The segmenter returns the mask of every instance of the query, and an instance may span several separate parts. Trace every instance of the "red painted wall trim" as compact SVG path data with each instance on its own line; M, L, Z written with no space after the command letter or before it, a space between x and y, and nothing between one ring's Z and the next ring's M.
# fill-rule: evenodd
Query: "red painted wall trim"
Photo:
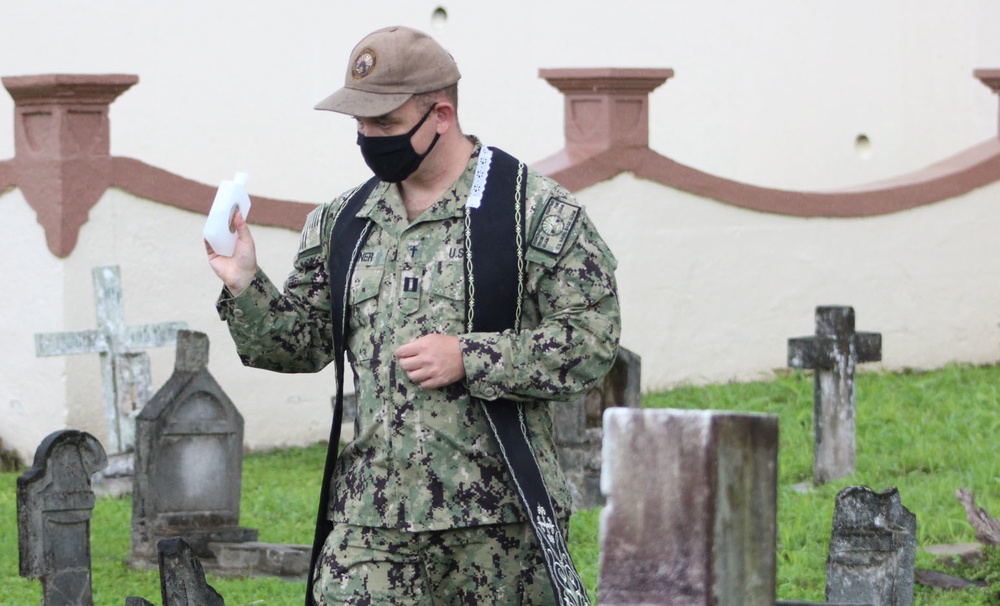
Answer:
M566 154L555 156L534 166L572 191L581 190L625 172L683 191L750 210L799 217L864 217L888 214L953 198L978 188L1000 180L1000 141L990 140L945 162L883 184L874 184L855 189L824 192L805 192L765 188L724 179L678 163L647 148L616 148L572 159Z
M139 197L185 210L207 215L215 196L217 187L190 180L132 158L114 157L112 161L112 185ZM305 223L306 215L318 205L287 201L251 195L252 207L249 223L300 231Z
M566 147L562 150L532 166L575 192L625 172L683 191L750 210L799 217L864 217L888 214L946 200L1000 180L1000 140L992 139L917 172L881 182L829 192L809 192L774 189L741 183L706 173L661 156L643 143L648 140L648 93L674 75L672 70L561 69L539 71L540 75L565 94ZM974 75L995 92L1000 88L1000 70L976 70ZM624 138L622 124L631 125ZM587 112L577 111L576 107L590 108ZM638 97L643 107L634 107Z
M61 258L69 256L75 248L80 229L88 220L89 212L109 187L117 187L142 198L206 215L214 199L216 187L195 182L134 159L110 156L110 134L109 105L121 94L139 81L137 76L125 74L47 74L2 78L2 83L15 102L15 159L0 162L0 193L17 186L36 213L38 223L43 227L50 252ZM303 227L306 216L317 205L253 196L254 210L250 217L250 223L299 231Z
M604 68L540 70L540 75L565 94L565 149L534 165L536 169L576 192L625 172L673 188L750 210L800 217L863 217L887 214L949 199L1000 180L1000 140L992 139L920 171L875 184L827 192L804 192L757 187L711 175L661 156L648 147L648 94L675 74L671 69ZM59 257L67 257L75 247L79 229L87 220L88 211L110 185L145 199L207 215L217 187L196 182L130 158L109 156L108 105L138 80L137 76L116 74L94 75L57 74L3 78L3 83L15 101L15 159L0 161L0 193L19 186L43 226L50 250ZM253 196L251 223L299 231L315 204ZM976 70L973 74L995 93L1000 89L1000 70Z

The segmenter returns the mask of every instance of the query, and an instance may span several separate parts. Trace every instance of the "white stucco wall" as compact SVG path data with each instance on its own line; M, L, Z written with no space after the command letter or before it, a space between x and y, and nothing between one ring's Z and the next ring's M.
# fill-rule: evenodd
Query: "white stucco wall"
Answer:
M991 0L843 0L835 2L704 0L698 2L626 0L611 3L588 0L510 0L506 2L379 0L352 3L311 0L142 3L128 0L0 2L0 76L61 72L138 74L141 81L112 106L112 151L212 184L240 169L250 172L252 192L282 199L321 201L356 183L365 172L354 143L352 120L310 108L342 83L349 51L366 32L395 22L431 31L455 56L462 71L461 115L464 128L530 162L544 158L563 146L562 96L536 75L540 67L671 67L677 74L651 96L651 148L678 161L724 177L774 187L814 189L852 185L911 171L991 136L997 129L997 99L971 75L974 68L1000 67L1000 4ZM0 91L0 159L13 155L12 100ZM870 137L870 158L857 154L854 141L860 133ZM440 7L449 15L437 25L432 15Z
M39 442L52 431L66 427L68 411L66 404L66 359L55 357L50 365L41 365L34 355L34 333L50 331L53 324L62 326L66 297L62 285L65 279L64 264L48 253L42 228L35 220L35 214L18 190L0 196L3 219L0 223L0 277L0 290L0 361L0 436L6 448L15 448L25 461L30 461Z
M222 286L206 262L201 233L205 217L131 196L111 188L91 211L89 221L82 229L76 250L67 260L56 260L45 248L43 232L18 189L0 197L0 204L7 210L0 226L5 296L0 297L0 315L3 319L3 370L0 374L0 438L28 458L47 433L66 427L86 430L103 440L106 434L98 354L35 359L34 334L94 329L96 325L91 268L104 265L119 265L122 277L126 323L130 326L177 321L186 321L190 329L206 333L211 341L209 369L244 416L246 446L256 448L307 443L327 439L334 382L333 368L316 374L284 375L242 367L224 323L218 317L213 306ZM260 264L280 286L290 268L300 235L285 229L254 227ZM174 369L175 347L149 349L154 391L164 384Z
M849 305L855 308L857 331L882 333L885 368L936 368L950 361L985 363L1000 360L1000 241L995 235L1000 227L1000 215L996 211L1000 185L994 184L953 200L880 217L861 219L793 218L755 212L697 197L625 174L588 189L578 195L619 261L618 276L624 321L622 344L643 356L643 387L649 389L685 383L700 383L759 378L787 365L787 338L814 334L814 308L821 305Z

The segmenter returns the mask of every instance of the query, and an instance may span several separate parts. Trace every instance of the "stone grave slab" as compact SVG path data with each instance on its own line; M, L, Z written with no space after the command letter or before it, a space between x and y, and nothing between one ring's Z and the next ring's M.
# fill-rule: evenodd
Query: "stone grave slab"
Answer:
M74 430L64 430L52 433L43 440L36 451L33 466L17 479L17 506L19 569L21 577L41 579L43 587L43 606L92 606L90 532L90 522L95 502L95 495L91 487L91 476L107 464L106 454L98 440L88 433Z
M893 487L879 494L865 486L846 487L837 494L827 569L826 600L850 603L867 603L873 606L912 606L914 598L914 585L917 517L902 505L898 490Z
M605 410L614 407L639 408L641 396L641 356L621 347L618 356L612 368L602 382L582 396L566 402L553 402L554 436L560 464L573 492L574 506L580 509L593 508L604 504L604 498L600 491L602 427L602 416Z
M130 560L134 566L147 567L156 560L156 544L165 538L182 537L199 557L210 558L212 554L208 547L209 542L244 542L257 540L257 530L239 527L243 442L243 418L207 369L208 355L208 337L202 333L182 330L177 333L176 371L137 417L131 553Z
M631 606L642 604L773 606L775 602L778 419L773 416L712 411L612 408L604 412L603 468L600 486L608 501L601 515L598 603L604 606Z
M203 565L191 547L180 536L159 541L157 547L160 576L161 595L163 606L224 606L224 599L206 580ZM139 597L131 596L126 599L126 606L152 606L151 602Z
M311 545L276 544L257 542L245 542L243 543L208 543L208 549L214 556L215 563L209 568L213 573L223 576L250 576L263 575L294 579L305 578L309 570L311 551Z

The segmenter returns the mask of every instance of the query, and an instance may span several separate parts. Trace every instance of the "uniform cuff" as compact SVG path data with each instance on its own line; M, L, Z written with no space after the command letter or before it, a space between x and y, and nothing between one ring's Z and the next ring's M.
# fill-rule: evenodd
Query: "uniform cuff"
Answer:
M500 335L493 333L470 333L459 336L459 340L466 374L466 383L471 396L489 401L495 400L504 396L506 391L504 387L507 370L504 356L501 350L501 342Z
M266 312L273 293L268 293L273 287L262 271L258 268L257 272L250 284L238 296L234 296L227 286L223 288L216 302L216 308L220 318L231 324L239 324L251 321Z

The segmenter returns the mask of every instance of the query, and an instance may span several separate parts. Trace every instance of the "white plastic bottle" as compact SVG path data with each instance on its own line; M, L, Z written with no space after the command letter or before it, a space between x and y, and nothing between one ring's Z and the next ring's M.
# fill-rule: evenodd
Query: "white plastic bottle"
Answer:
M252 205L246 189L248 174L244 172L237 172L232 181L226 180L222 181L218 189L203 230L203 235L216 253L225 256L233 256L238 234L230 229L231 220L236 210L238 210L246 220Z

